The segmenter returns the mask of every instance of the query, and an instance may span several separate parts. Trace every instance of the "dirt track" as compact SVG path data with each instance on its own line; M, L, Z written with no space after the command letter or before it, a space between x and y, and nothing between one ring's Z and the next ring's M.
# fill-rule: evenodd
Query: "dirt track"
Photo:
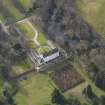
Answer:
M12 77L14 79L20 79L26 77L30 74L34 73L38 73L37 72L34 68L30 70L28 70L28 71L16 76Z

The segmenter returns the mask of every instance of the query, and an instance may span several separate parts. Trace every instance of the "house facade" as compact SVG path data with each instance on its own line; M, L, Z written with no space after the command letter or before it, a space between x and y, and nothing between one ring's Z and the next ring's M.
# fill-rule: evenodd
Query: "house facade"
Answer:
M58 48L56 48L51 51L42 55L41 55L44 62L46 63L54 59L55 59L60 56L60 52L59 52Z

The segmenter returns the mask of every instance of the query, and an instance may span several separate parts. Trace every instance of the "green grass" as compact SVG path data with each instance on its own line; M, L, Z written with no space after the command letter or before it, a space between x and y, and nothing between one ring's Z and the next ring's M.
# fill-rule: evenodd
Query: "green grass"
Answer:
M12 66L12 68L16 75L26 72L26 71L31 69L33 66L32 61L31 63L30 59L26 59L28 60L23 61L16 65Z
M82 93L84 89L88 84L87 82L84 82L79 85L65 92L65 95L68 99L72 94L75 98L76 96L78 100L79 98L79 101L83 104L88 103L86 104L91 105L90 99L89 101L86 97L85 98L83 94L82 96Z
M0 98L2 96L3 88L3 82L1 76L0 78Z
M42 54L48 52L52 50L48 47L50 46L42 46L42 47L38 49L38 53Z
M36 48L37 48L37 46L34 41L31 41L27 42L27 43L26 47L29 48L33 48L31 49Z
M48 82L51 81L48 75L40 74L36 74L36 75L31 77L27 80L26 81L22 81L21 84L22 88L23 88L25 89L21 89L17 94L15 98L17 103L19 104L17 105L44 105L51 104L51 93L53 92L53 88L51 84Z
M27 38L31 39L35 36L35 32L34 31L27 22L20 22L22 23L18 23L17 26L19 29Z
M6 7L12 16L15 20L19 20L23 18L23 15L19 12L18 8L17 10L16 8L12 2L11 0L1 0L2 4L3 2L4 7ZM4 17L6 18L5 15Z
M30 9L28 8L32 7L32 1L30 0L18 0L21 5L22 5L24 9Z
M65 92L65 96L68 98L72 95L78 99L81 103L82 105L86 104L87 105L92 105L92 104L91 100L90 100L82 95L82 93L84 89L87 85L91 85L93 92L99 97L103 95L105 95L105 92L98 88L96 86L92 81L93 80L89 79L89 77L85 69L82 65L83 65L82 62L77 58L79 57L75 57L75 59L73 63L72 64L79 74L84 78L85 82L77 86L76 87L69 90Z
M4 22L5 18L1 12L0 15L0 20Z
M87 82L84 82L75 87L65 92L66 95L72 94L77 96L81 94L82 94L82 93L84 89L88 84Z
M37 40L40 44L41 45L46 45L47 44L46 41L47 41L46 38L43 33L39 32L39 34Z
M73 65L78 72L84 79L88 84L90 84L95 94L99 97L103 95L105 95L105 92L103 91L97 87L96 86L92 81L93 80L89 79L89 77L85 69L82 65L83 65L82 62L77 58L79 57L76 57L74 62Z
M103 37L105 38L105 11L104 13L105 7L105 0L76 0L76 5L79 9L83 18L91 25L95 28L95 30L99 32L102 36Z

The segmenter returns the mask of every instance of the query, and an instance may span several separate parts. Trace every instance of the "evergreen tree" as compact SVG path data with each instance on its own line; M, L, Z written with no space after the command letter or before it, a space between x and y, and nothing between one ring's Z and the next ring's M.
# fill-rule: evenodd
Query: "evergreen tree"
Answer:
M52 103L60 105L65 105L66 101L66 100L62 94L60 93L58 89L55 89L53 93L52 94Z

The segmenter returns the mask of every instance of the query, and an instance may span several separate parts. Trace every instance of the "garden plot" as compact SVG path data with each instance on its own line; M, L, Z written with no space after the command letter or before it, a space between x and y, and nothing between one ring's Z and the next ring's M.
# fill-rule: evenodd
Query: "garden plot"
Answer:
M53 76L51 76L56 85L63 91L73 88L77 85L83 82L84 80L82 78L71 65L69 65L63 68L62 69L62 70L55 71L52 75Z

